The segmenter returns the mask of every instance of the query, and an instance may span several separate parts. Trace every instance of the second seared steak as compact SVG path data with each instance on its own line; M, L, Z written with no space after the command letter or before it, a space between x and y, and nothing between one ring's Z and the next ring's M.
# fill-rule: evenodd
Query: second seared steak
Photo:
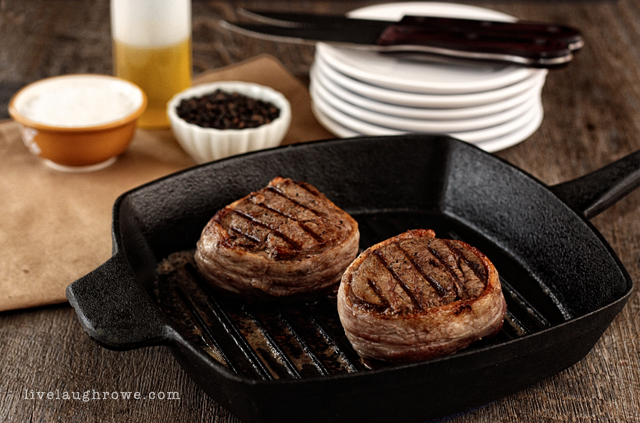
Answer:
M338 312L347 336L354 348L363 358L395 362L415 361L452 353L479 339L496 334L502 327L506 306L496 269L486 256L475 248L461 241L436 238L433 230L418 229L409 231L375 245L364 252L352 263L343 276L338 295Z
M336 288L344 271L357 255L359 246L358 223L310 184L277 177L264 188L232 203L221 210L206 225L197 244L195 259L198 268L207 281L220 290L249 299L307 298Z

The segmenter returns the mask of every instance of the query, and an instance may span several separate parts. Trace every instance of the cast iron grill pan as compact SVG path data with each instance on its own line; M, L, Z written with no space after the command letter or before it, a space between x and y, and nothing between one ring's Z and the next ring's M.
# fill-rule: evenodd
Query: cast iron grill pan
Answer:
M115 202L113 227L114 251L112 259L68 288L67 295L87 333L100 344L113 349L128 349L151 345L168 345L179 362L203 390L245 422L290 421L320 422L333 421L417 421L435 418L478 407L533 384L572 365L586 355L625 304L632 289L632 282L614 252L588 220L639 185L640 154L636 153L590 175L550 188L518 169L470 145L447 137L408 135L326 141L279 148L211 163L169 176L124 194ZM310 182L360 222L361 249L412 228L434 228L438 237L460 239L479 248L493 261L500 274L508 309L504 327L496 337L482 340L453 355L417 363L397 365L363 362L348 343L337 316L334 297L328 296L315 302L280 304L247 304L218 295L204 282L193 265L192 253L203 226L219 208L263 186L276 175Z

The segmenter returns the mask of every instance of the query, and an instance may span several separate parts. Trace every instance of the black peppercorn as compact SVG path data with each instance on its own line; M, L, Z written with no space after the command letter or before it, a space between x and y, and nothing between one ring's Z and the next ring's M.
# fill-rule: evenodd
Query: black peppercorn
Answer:
M177 115L187 122L206 128L225 129L233 129L254 128L271 122L280 115L280 110L272 103L252 98L236 92L230 93L217 89L215 92L201 96L182 100L176 108Z

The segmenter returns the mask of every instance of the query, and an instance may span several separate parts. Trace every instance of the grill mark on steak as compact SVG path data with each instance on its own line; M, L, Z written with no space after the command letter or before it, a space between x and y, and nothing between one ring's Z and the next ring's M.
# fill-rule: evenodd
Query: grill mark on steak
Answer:
M301 221L296 219L293 217L289 217L285 215L280 213L277 210L267 207L266 208L285 217L287 217L296 222L300 228L304 231L310 236L319 244L323 244L325 241L322 237L315 233L308 225Z
M441 265L444 270L451 276L451 280L456 290L456 300L462 297L463 290L463 286L462 282L459 278L455 271L451 266L440 253L434 248L428 245L428 250L438 261ZM449 247L446 243L444 244Z
M415 260L411 256L404 248L397 243L398 247L408 260L422 277L426 280L435 291L437 295L441 298L445 296L447 292L441 284L436 280Z
M455 241L451 240L443 240L452 253L456 258L461 272L465 275L465 282L463 294L461 295L461 299L474 298L481 294L487 283L487 276L486 271L482 265L475 260L470 259L468 255L471 253L459 248L455 245ZM464 265L471 270L472 275L468 274L463 267Z
M374 255L390 273L396 282L402 289L410 300L412 305L416 309L421 310L423 307L419 299L417 298L415 293L396 271L391 265L389 261L385 258L383 252L379 249L374 251ZM393 301L393 303L398 303L398 301Z
M354 281L356 295L363 306L374 298L380 298L370 306L381 307L385 304L390 309L409 311L420 311L464 299L475 298L482 293L487 283L487 274L479 259L473 259L474 252L465 250L453 241L435 238L418 240L412 238L395 240L373 250L371 256L362 267L364 273L359 277L360 281Z
M235 233L244 237L256 244L259 244L263 242L263 240L256 236L252 234L247 233L243 231L240 228L232 226L228 228Z
M305 221L300 218L300 214L288 213L286 208L277 208L267 202L261 203L253 203L263 207L272 212L294 221L307 233L319 243L323 243L326 242L321 236L314 231L312 229ZM267 190L294 204L294 205L311 213L318 218L325 220L322 216L318 215L315 211L308 208L303 205L298 203L291 198L278 191L273 187L268 187ZM255 199L255 196L250 199Z
M442 240L452 252L454 254L460 259L464 260L464 261L475 274L481 280L486 278L486 273L484 272L484 268L480 266L475 262L471 260L458 248L452 244L451 240Z
M270 185L226 207L212 218L228 233L229 246L237 245L258 254L264 254L276 259L287 259L303 255L313 255L323 250L326 246L335 245L343 241L353 230L349 221L344 219L344 212L336 207L321 193L312 186L284 179L272 181Z
M301 245L297 242L286 235L280 231L278 226L271 225L268 223L263 221L256 218L250 214L236 208L232 210L233 213L246 219L255 225L263 227L270 230L273 234L277 236L289 244L293 248L299 251L302 249Z
M222 241L230 246L235 244L240 245L246 248L255 248L263 243L270 231L269 229L253 224L245 218L238 214L232 213L230 209L224 209L212 219L222 227L224 227L230 239Z
M325 216L326 214L324 210L312 207L313 205L317 205L317 201L321 199L318 192L307 185L302 183L297 183L293 181L285 181L285 184L267 186L267 190L268 190L278 194L288 199L294 203L305 208L319 216Z
M274 186L269 186L265 190L275 194L295 204L296 205L301 207L317 216L322 216L317 211L297 201L293 197L286 194L286 193ZM316 195L310 192L308 194Z
M424 305L428 307L442 305L457 299L456 288L451 276L441 262L430 251L428 246L435 239L424 239L409 238L407 239L399 239L394 242L401 248L414 267L414 271L421 275L423 281L420 282L422 294L421 298Z
M389 307L389 303L388 301L384 296L381 289L373 279L368 278L367 281L368 286L370 287L374 294L378 297L379 301L382 305L383 309Z

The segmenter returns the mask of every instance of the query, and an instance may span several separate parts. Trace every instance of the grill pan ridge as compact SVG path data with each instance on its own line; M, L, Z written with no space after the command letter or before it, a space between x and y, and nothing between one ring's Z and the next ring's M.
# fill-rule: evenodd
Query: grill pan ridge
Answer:
M114 252L111 260L68 287L67 295L87 333L100 344L111 349L128 349L151 345L167 345L187 373L212 397L245 422L292 421L416 421L445 416L478 407L536 383L572 365L587 354L628 300L633 284L616 255L587 219L620 199L639 184L640 154L636 153L581 179L550 188L505 162L470 145L447 137L408 135L396 137L370 137L309 143L249 154L195 167L124 193L115 203L113 221ZM310 182L359 222L362 249L412 228L432 228L440 238L460 239L479 248L496 264L508 306L504 327L496 337L480 341L451 356L411 364L385 365L361 361L346 339L331 296L310 303L248 304L219 296L205 283L192 263L193 247L207 221L219 208L263 186L275 175ZM576 266L584 260L595 261L591 268ZM624 174L613 180L607 177L612 171ZM579 245L567 251L573 241Z

